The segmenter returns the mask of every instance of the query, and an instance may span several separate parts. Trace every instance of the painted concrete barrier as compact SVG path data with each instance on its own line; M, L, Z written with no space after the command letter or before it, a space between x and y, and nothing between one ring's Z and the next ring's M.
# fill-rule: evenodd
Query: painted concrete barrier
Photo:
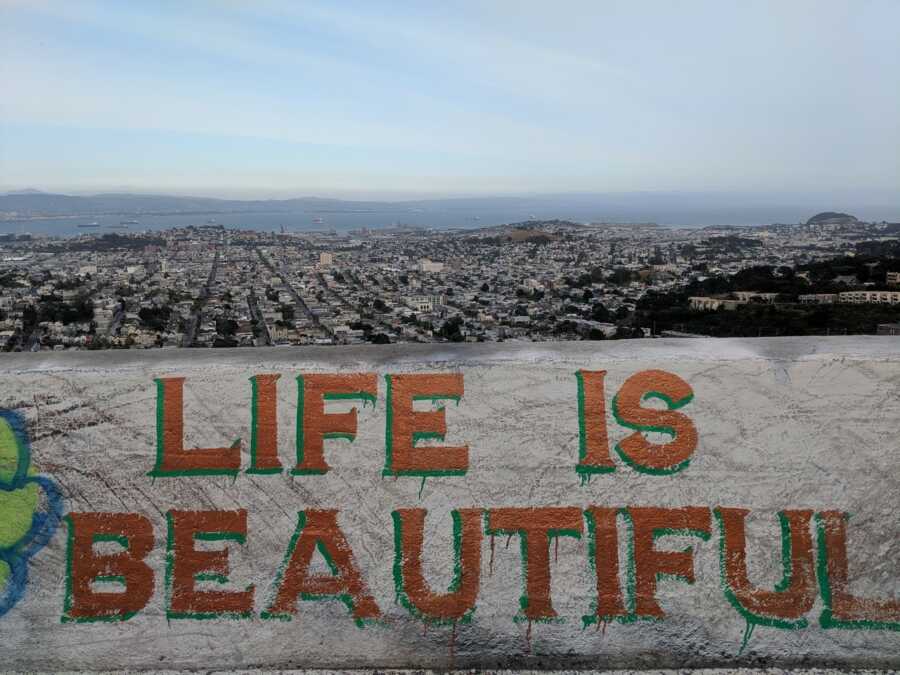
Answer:
M3 355L0 370L0 664L13 669L460 667L613 668L739 666L900 667L900 342L888 337L497 345Z

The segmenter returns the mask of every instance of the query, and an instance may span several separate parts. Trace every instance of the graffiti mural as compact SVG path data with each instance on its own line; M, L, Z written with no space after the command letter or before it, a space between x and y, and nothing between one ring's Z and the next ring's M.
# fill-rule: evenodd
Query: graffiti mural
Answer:
M792 364L787 378L763 359L708 364L703 353L691 359L604 362L594 353L582 351L550 364L513 359L398 367L393 364L243 364L208 369L184 356L159 356L160 364L67 375L72 397L0 412L0 630L13 625L22 648L0 652L0 658L23 669L68 668L386 667L681 667L774 665L900 666L900 548L895 511L900 461L896 443L900 396L884 393L900 376L900 355L877 365L840 358ZM38 372L16 395L25 402L52 379ZM111 635L124 649L105 649Z
M59 525L63 507L61 495L55 483L47 477L38 475L31 461L30 445L24 419L19 413L0 409L0 617L7 613L25 594L28 581L28 560L48 543Z

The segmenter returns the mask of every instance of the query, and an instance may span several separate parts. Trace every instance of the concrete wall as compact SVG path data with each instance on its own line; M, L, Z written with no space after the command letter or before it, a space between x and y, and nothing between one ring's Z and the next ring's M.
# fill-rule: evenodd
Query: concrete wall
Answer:
M17 670L415 667L644 668L656 667L813 666L900 668L900 341L890 338L674 340L552 344L122 352L0 355L0 665ZM349 382L350 392L370 391L375 397L321 399ZM313 374L367 374L350 380L313 378ZM443 407L447 433L439 440L441 414L421 415Z

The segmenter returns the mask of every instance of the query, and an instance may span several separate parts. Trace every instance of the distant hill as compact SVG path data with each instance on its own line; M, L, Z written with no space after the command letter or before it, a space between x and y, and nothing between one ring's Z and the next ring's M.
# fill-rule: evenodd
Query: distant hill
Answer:
M565 229L580 230L586 228L583 224L567 220L558 219L540 220L533 219L525 221L505 223L497 225L486 226L477 230L485 233L492 232L504 233L515 232L523 233L527 234L548 229Z
M482 234L482 242L497 244L510 243L531 243L544 244L560 239L560 235L552 230L577 230L584 229L584 225L566 220L555 219L551 220L532 220L486 227L473 231L473 234ZM496 235L491 237L483 237L486 233Z
M28 188L20 190L14 190L3 193L6 195L28 195L47 194L39 190Z
M236 200L200 197L118 193L109 193L86 196L76 196L27 190L0 194L0 213L15 212L24 217L50 216L135 215L242 213L380 213L395 212L420 213L436 210L457 211L461 212L502 207L530 208L530 200L514 197L471 197L393 201L367 201L312 197L259 200ZM542 204L541 198L535 198L536 203Z
M153 215L248 214L381 214L371 220L384 223L413 222L419 225L441 223L475 229L480 225L563 218L578 222L647 224L697 226L754 225L803 222L824 201L822 196L799 197L795 200L759 193L712 193L638 192L572 193L439 198L381 201L306 197L287 199L243 200L157 194L108 193L89 195L69 195L28 189L0 194L0 221L111 216L139 219ZM861 203L853 209L866 221L897 220L900 215L900 195L887 197L880 203ZM854 219L846 214L826 212L815 215L811 222L834 217Z
M816 214L807 221L806 225L823 224L851 224L859 221L856 217L846 213L827 211Z
M356 202L312 197L282 200L231 200L211 198L117 193L81 196L47 193L29 190L0 195L0 212L15 212L25 215L73 215L191 213L257 212L282 212L309 211L314 212L345 211L367 211L384 206L381 202Z
M515 242L544 243L557 240L559 237L555 234L543 230L538 225L532 227L524 226L515 227L507 231L501 236L505 236L507 241Z

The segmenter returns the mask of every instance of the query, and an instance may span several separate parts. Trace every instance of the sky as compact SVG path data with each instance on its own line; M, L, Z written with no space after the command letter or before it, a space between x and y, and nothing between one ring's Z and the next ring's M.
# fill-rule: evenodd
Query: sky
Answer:
M838 191L897 201L900 191L900 7L898 0L701 2L494 0L482 1L179 1L0 0L0 189L34 188L69 192L140 191L239 197L319 196L376 197L631 191L793 193Z

